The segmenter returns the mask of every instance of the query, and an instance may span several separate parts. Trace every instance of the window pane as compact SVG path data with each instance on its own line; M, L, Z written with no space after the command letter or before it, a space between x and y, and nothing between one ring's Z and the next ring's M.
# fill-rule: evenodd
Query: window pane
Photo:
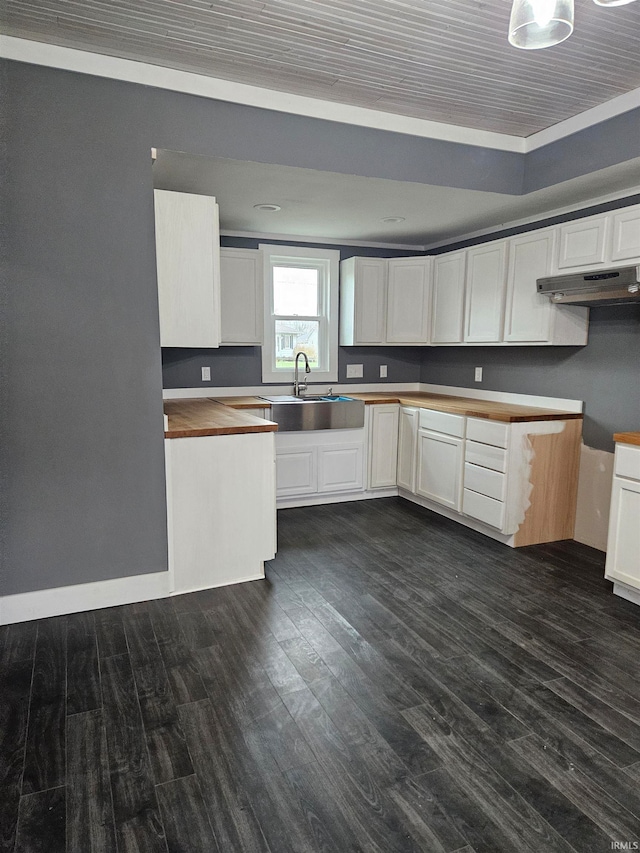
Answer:
M276 320L275 329L276 349L275 353L276 369L286 369L291 370L294 364L295 357L298 352L306 353L311 369L317 369L319 364L318 349L319 321ZM299 362L301 369L304 364L302 357Z
M305 268L274 266L273 273L274 313L280 315L318 316L319 312L319 293L318 270Z

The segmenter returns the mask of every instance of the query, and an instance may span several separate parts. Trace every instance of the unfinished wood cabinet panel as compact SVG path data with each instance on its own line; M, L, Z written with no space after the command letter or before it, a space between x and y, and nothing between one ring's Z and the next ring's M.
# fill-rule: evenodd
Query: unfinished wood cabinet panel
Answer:
M571 420L546 423L514 425L513 446L510 450L510 464L515 466L514 454L519 452L531 457L528 464L529 476L520 482L514 480L508 492L507 500L512 502L512 511L523 496L522 488L530 490L527 507L523 519L514 532L514 547L573 538L575 522L582 420Z

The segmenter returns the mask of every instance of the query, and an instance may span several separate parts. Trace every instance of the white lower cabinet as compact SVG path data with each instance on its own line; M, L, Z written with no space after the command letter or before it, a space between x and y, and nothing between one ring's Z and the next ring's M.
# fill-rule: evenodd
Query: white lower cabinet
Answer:
M276 433L276 494L281 506L290 503L322 502L317 496L335 493L356 493L364 491L365 430L331 430Z
M262 433L165 439L169 566L173 592L180 593L265 577L263 562L274 558L276 548L275 457L274 432Z
M616 445L615 466L610 514L605 576L609 579L640 590L640 447L620 443Z
M397 472L397 485L402 488L414 493L416 489L416 467L417 441L420 410L418 408L401 406L399 412L398 437Z
M370 489L395 487L397 480L397 466L399 407L397 404L367 406L366 412L368 427L369 456L368 485Z
M318 492L336 492L361 490L364 486L363 477L363 447L361 443L319 447L317 456L318 466Z
M310 494L317 493L317 448L299 447L278 448L276 455L276 478L277 488L276 493L278 497Z
M458 511L460 510L460 504L464 439L420 428L418 432L418 459L416 493Z

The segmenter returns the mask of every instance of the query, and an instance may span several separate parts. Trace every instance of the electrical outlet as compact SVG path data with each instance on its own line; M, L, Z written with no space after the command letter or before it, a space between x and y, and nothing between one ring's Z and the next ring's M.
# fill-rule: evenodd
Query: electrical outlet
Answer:
M363 364L347 364L346 369L346 378L363 378Z
M483 378L483 368L481 367L476 367L475 370L475 377L474 377L476 382L482 382Z
M210 366L201 366L201 379L203 382L207 381L211 381L211 370Z
M380 365L380 378L387 378L387 365Z

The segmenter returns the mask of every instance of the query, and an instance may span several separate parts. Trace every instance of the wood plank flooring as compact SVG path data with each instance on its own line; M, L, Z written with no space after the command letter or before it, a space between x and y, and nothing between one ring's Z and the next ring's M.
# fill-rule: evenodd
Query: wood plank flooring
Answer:
M285 853L289 851L465 853L605 853L616 842L640 842L640 608L613 596L603 576L603 554L572 542L512 550L399 498L286 510L279 513L279 550L263 581L0 629L0 853Z

